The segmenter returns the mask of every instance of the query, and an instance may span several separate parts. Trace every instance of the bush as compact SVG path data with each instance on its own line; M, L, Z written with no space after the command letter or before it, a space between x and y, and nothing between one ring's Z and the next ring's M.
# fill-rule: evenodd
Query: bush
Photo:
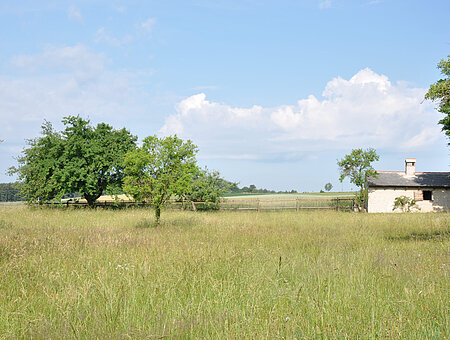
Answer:
M393 211L399 208L404 212L410 212L412 207L416 209L419 210L421 209L416 205L416 203L415 199L413 199L404 195L403 195L396 198L395 197Z

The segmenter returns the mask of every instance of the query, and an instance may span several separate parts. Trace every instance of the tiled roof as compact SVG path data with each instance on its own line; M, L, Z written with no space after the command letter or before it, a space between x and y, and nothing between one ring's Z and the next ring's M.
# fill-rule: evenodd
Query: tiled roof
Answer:
M376 178L372 177L368 177L368 185L371 187L441 187L450 188L450 172L426 172L418 173L414 176L405 176L405 172L378 172L378 176Z

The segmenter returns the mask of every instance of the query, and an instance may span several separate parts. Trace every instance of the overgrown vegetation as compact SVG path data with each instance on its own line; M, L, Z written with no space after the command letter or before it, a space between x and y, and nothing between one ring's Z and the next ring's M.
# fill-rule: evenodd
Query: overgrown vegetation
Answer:
M190 191L181 197L184 200L195 202L200 202L205 203L198 208L205 210L218 210L220 200L226 192L229 192L230 188L234 183L231 183L221 178L219 171L210 171L207 169L201 169L195 176Z
M416 204L416 200L412 198L402 195L403 196L396 197L394 201L394 205L392 210L394 211L399 208L402 212L410 212L411 208L420 209Z
M116 211L98 210L53 210L21 208L0 208L0 333L2 338L103 339L150 338L269 339L358 338L444 339L449 337L448 293L450 289L449 270L450 214L354 214L331 212L286 212L236 213L222 212L198 214L191 212L164 212L161 229L149 228L154 223L154 212L145 209Z

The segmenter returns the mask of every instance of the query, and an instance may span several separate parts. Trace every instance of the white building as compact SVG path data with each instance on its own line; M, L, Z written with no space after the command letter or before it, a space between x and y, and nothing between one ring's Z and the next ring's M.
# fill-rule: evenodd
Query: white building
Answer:
M415 172L416 158L407 158L405 161L405 171L377 171L379 176L368 178L368 204L367 209L369 213L382 212L393 212L394 201L397 197L402 196L410 197L416 201L416 206L421 209L412 209L412 211L428 212L435 211L450 211L450 172ZM400 209L395 210L400 212Z

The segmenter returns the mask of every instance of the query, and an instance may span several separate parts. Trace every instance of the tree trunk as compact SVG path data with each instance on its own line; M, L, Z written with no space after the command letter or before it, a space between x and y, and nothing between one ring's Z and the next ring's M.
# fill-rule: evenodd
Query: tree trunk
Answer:
M158 206L155 206L155 227L159 227L160 225L161 206L160 205L156 205Z
M88 201L87 202L89 208L93 208L95 207L95 203L96 199L94 199L91 197L86 198L86 197L84 198Z

